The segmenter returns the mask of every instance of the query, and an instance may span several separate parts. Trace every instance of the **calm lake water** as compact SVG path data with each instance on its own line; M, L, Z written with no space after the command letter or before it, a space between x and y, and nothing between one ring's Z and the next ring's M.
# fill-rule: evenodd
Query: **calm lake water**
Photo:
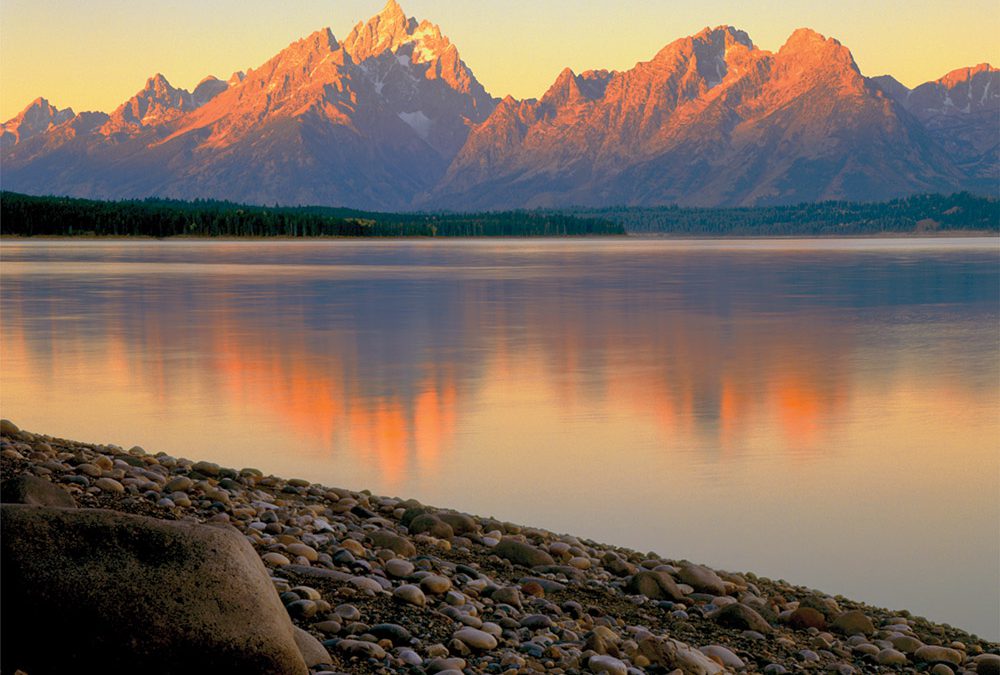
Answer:
M27 429L81 440L111 442L346 487L406 497L739 571L748 570L951 623L996 640L1000 635L1000 247L997 239L708 241L631 240L263 243L2 242L2 306L2 414Z

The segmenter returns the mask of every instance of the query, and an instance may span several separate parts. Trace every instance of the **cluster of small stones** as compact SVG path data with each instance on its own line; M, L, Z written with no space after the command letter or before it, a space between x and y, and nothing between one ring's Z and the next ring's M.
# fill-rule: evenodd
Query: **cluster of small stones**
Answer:
M751 574L734 574L504 522L431 507L416 502L271 476L254 469L237 470L132 448L81 443L27 433L5 420L0 427L0 478L30 473L65 487L80 506L106 508L164 518L229 523L248 538L271 573L273 583L294 623L314 635L326 647L308 660L312 673L545 673L674 674L832 672L927 672L936 675L1000 673L999 644L902 612L891 612Z

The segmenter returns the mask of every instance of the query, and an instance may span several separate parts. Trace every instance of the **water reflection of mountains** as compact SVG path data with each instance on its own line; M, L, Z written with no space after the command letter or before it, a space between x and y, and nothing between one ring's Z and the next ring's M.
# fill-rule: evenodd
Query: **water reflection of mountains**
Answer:
M224 267L204 266L196 276L170 272L174 259L160 260L169 270L151 274L148 266L79 259L89 271L75 275L8 256L2 290L4 352L30 361L31 369L99 367L122 377L122 389L181 389L194 378L218 393L220 405L257 407L284 421L296 434L322 446L342 446L377 458L389 475L402 472L414 457L433 462L450 442L476 395L492 382L536 380L568 420L574 409L626 408L655 422L666 443L697 437L722 452L739 442L745 428L767 418L780 425L790 448L822 445L825 431L867 376L859 362L877 353L881 372L916 382L937 376L933 360L909 349L904 333L917 327L939 349L972 351L965 374L949 386L968 395L993 388L997 374L989 350L997 343L972 344L962 326L997 325L998 277L995 255L784 253L713 252L679 255L635 251L625 259L585 248L558 255L527 248L514 254L450 249L401 252L386 247L365 258L341 252L335 266L321 255L304 274L299 260L279 251L265 261L288 275L251 265L239 247Z

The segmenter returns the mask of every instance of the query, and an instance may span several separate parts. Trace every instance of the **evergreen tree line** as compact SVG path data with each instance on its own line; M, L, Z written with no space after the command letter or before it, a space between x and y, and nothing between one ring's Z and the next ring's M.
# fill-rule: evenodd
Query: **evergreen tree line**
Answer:
M651 208L622 207L594 209L579 208L564 211L573 215L606 219L621 224L631 233L663 233L687 235L730 236L848 235L888 233L929 233L939 231L970 230L992 232L1000 232L1000 200L966 193L952 195L924 194L879 203L832 201L785 206L738 208L682 208L674 206Z
M344 209L317 207L264 207L205 200L186 201L159 199L104 201L59 197L33 196L3 191L0 195L0 234L24 236L138 236L162 238L181 236L200 237L479 237L606 235L624 235L624 227L599 216L580 217L558 212L517 211L470 214L407 214L373 213Z
M886 233L927 233L963 230L1000 232L1000 200L966 193L918 195L879 203L832 201L785 206L739 208L621 207L475 213L380 213L329 207L263 207L208 200L184 201L152 198L143 200L103 201L58 197L38 197L3 191L0 195L0 234L25 236L268 237L440 237L618 235L628 233L708 236L860 235Z

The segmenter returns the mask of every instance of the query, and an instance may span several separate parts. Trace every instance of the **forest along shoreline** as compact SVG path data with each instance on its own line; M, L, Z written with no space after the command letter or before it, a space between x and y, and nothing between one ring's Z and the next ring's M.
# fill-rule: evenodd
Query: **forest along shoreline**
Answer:
M251 238L256 239L430 237L558 237L642 235L692 237L928 236L961 233L1000 235L1000 200L966 193L917 195L884 202L826 202L779 206L706 208L670 206L512 210L471 213L388 213L319 206L273 207L207 200L188 201L161 199L106 201L0 192L0 236L49 237Z
M27 432L7 420L0 421L0 474L3 502L3 670L47 673L72 659L99 659L110 673L153 668L157 673L187 666L194 657L213 672L485 673L550 672L714 674L724 672L863 672L1000 673L1000 645L953 627L748 573L736 574L657 554L639 552L400 499L271 476L252 468L235 469L132 448L78 442ZM51 649L51 635L58 635L61 649Z

